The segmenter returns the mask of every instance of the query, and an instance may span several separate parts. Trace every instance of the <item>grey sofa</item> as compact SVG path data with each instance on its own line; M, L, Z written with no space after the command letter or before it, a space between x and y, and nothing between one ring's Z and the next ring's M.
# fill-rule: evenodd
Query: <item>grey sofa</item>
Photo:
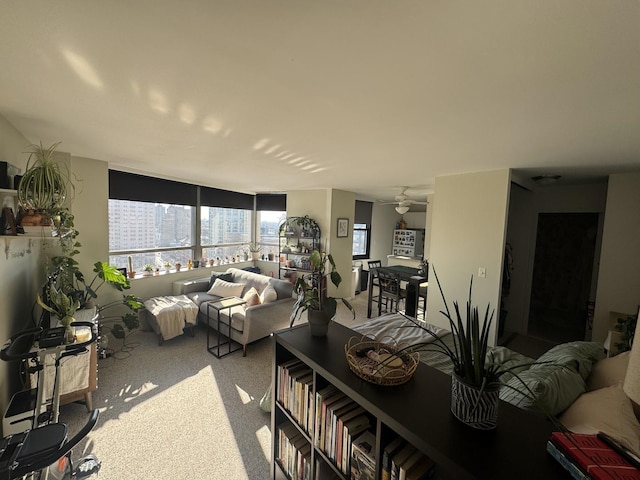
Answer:
M226 272L226 279L230 276L233 283L243 283L242 296L252 287L255 287L259 295L270 283L276 291L277 297L276 301L245 307L240 306L231 308L231 338L243 346L243 356L246 356L248 344L268 336L273 332L289 326L291 312L295 299L293 295L293 286L290 282L235 268L229 268ZM207 323L207 303L222 298L208 294L211 278L207 277L200 279L174 283L174 293L187 295L191 300L199 306L198 315L198 321L215 329L217 324L217 312L213 309L209 309L212 318ZM225 309L221 311L221 322L229 326L229 310ZM214 272L213 276L220 276L221 272ZM226 335L227 331L226 326L221 332Z

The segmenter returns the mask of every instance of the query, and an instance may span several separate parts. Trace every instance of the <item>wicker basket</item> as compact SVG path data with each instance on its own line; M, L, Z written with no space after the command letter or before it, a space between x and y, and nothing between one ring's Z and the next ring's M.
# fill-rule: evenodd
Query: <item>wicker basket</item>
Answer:
M419 360L419 352L410 353L402 352L396 355L402 348L391 339L383 341L372 339L368 337L357 338L352 336L345 347L345 352L350 369L359 377L373 384L387 386L401 385L409 381L417 368ZM379 356L377 360L366 354L371 351L376 352Z

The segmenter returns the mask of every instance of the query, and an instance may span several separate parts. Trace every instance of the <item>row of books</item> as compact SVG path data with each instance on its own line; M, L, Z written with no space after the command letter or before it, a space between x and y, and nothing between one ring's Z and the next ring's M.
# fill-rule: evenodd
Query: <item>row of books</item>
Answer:
M277 372L278 378L278 389L276 398L281 404L291 415L307 432L311 432L314 420L313 383L313 373L311 369L297 358L278 364Z
M371 428L371 420L364 409L332 385L320 389L316 392L315 413L314 443L316 447L323 451L328 458L333 462L342 473L348 476L350 469L352 443L359 435Z
M284 423L278 429L278 455L277 459L282 468L291 480L312 480L311 473L311 445L304 436L295 426L290 423Z
M382 469L381 480L426 480L433 476L435 469L435 464L431 459L401 437L397 436L383 448Z
M553 432L551 438L547 443L547 450L576 480L640 480L640 471L618 451L597 435L593 434L583 434L560 432Z

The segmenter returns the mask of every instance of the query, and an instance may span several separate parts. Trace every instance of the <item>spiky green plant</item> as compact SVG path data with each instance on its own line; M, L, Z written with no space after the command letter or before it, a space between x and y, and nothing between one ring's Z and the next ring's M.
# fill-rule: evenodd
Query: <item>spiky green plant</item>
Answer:
M51 216L55 215L63 205L69 193L76 190L71 180L68 168L63 164L53 161L55 152L60 142L55 143L46 149L40 141L39 145L34 144L30 145L29 157L24 174L18 186L17 192L18 200L22 208L42 212Z

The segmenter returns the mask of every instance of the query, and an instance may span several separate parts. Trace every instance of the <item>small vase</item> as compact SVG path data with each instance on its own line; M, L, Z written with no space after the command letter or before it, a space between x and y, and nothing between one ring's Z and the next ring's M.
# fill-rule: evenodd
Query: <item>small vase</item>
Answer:
M328 332L329 324L332 320L322 311L309 309L307 312L309 326L310 330L310 335L318 337L322 337L326 336Z
M64 342L65 344L69 344L74 343L75 339L75 333L73 327L71 327L71 325L67 323L67 324L63 325L65 326L65 331Z
M470 385L460 378L457 374L453 373L451 377L451 410L454 416L463 423L473 428L480 430L491 430L496 428L497 423L499 400L499 384L492 385L482 390L478 387Z

